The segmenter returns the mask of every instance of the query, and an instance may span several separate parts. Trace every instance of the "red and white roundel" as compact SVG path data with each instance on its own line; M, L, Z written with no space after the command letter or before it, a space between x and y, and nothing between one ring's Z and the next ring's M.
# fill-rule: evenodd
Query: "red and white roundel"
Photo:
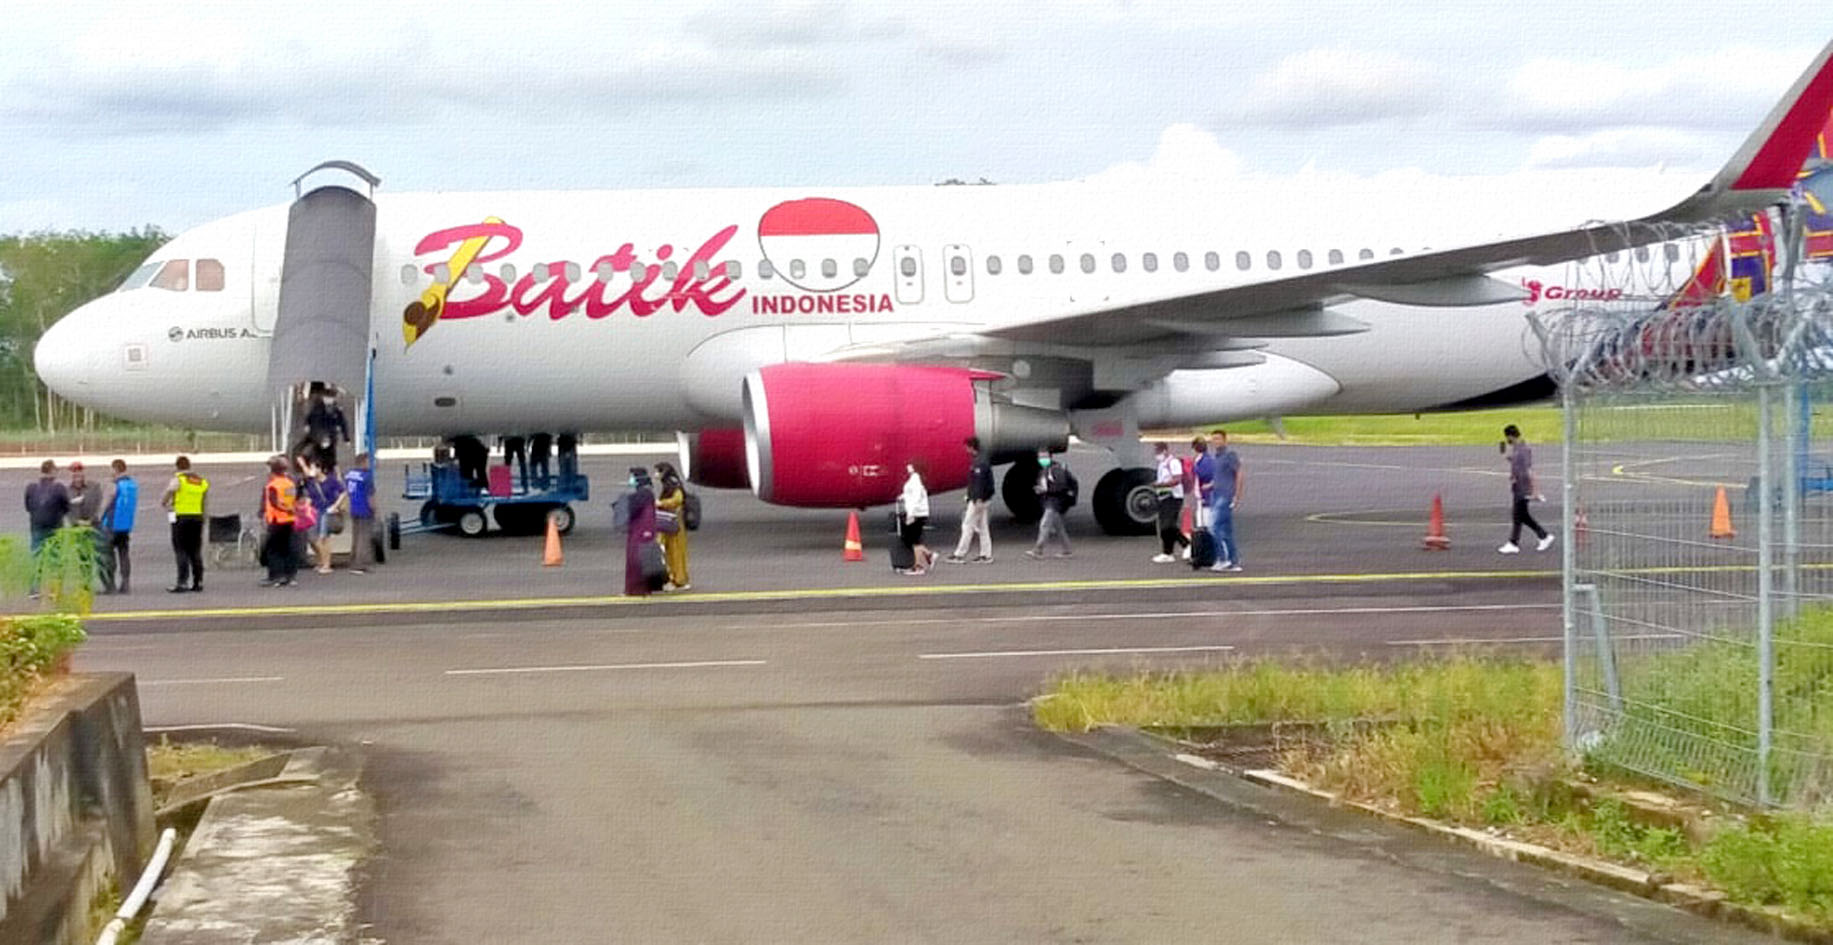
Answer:
M877 255L880 240L877 224L870 214L855 204L829 198L813 197L779 203L764 213L758 227L761 252L780 278L799 288L817 292L831 292L847 288L868 273Z

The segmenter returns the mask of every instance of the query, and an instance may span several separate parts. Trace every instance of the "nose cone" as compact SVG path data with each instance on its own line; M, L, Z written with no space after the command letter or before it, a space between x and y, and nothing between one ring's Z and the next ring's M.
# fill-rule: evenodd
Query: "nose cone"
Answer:
M34 368L39 378L55 393L69 400L81 402L90 398L95 383L93 355L94 340L82 326L92 322L84 306L55 323L41 336L34 350Z

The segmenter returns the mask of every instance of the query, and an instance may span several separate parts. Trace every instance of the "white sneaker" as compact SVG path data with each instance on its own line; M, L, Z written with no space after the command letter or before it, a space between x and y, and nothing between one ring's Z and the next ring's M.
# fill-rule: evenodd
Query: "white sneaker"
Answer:
M1209 569L1215 572L1224 572L1229 570L1233 566L1228 562L1218 561Z
M1187 561L1191 559L1191 547L1187 544L1181 549L1181 559Z
M1154 556L1151 560L1155 563L1161 564L1168 563L1174 563L1177 559L1171 555L1162 553Z
M1498 548L1498 552L1502 554L1516 554L1520 552L1520 548L1513 542L1506 542Z
M1244 569L1238 564L1232 562L1226 570L1233 572L1240 572Z
M1538 540L1536 547L1536 552L1543 552L1552 546L1555 540L1555 536L1550 533Z

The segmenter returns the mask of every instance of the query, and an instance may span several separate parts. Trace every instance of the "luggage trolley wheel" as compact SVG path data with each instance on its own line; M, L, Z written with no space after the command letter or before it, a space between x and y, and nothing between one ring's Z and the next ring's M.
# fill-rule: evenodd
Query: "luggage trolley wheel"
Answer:
M466 537L478 537L484 535L488 528L487 520L482 509L473 508L462 511L456 518L456 522L459 532Z
M572 530L576 520L574 512L570 505L562 504L549 509L549 513L555 520L558 532L563 535L569 534Z

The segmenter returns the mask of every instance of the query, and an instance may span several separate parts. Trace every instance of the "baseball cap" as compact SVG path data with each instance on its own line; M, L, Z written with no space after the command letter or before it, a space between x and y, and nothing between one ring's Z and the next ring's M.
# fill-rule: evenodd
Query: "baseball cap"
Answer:
M83 471L85 467L80 461L74 461L67 467L69 471L75 472L78 471Z

